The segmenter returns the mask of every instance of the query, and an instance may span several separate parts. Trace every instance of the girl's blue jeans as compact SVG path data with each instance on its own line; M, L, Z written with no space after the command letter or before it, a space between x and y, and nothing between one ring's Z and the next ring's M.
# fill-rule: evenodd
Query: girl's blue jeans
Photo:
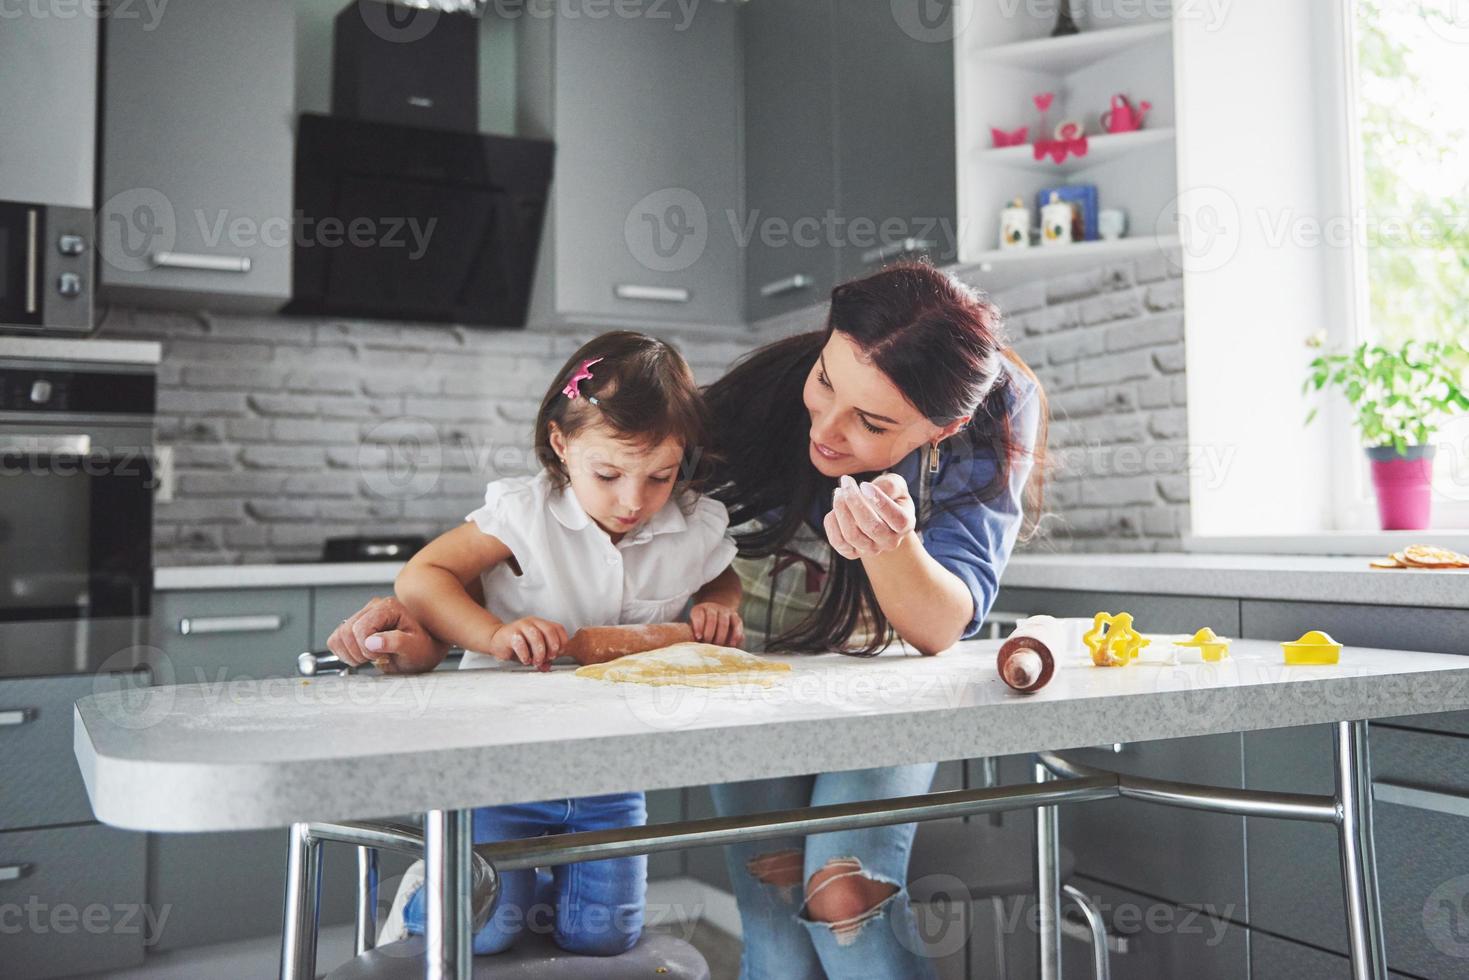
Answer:
M523 870L501 874L499 896L489 919L473 940L475 954L499 953L511 947L523 931L550 932L559 948L578 955L609 956L623 953L636 944L641 935L646 891L646 855L561 865L547 871ZM637 792L479 808L473 812L473 838L476 844L554 834L619 828L646 824L646 806L643 793ZM404 907L405 923L410 934L423 934L425 926L424 894L420 889Z
M905 884L915 823L728 845L725 852L743 926L742 980L930 980L936 974L925 956ZM930 790L937 764L920 764L715 785L711 788L716 810L725 816L921 794ZM831 863L836 870L896 886L895 892L862 915L837 923L813 920L806 912L806 883ZM767 884L757 872L763 861L786 859L793 862L800 855L801 885Z

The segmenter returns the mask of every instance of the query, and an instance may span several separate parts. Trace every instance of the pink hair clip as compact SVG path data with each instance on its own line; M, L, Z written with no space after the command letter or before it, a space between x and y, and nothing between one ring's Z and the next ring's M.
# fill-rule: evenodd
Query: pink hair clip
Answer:
M601 362L605 358L596 358L583 361L561 393L571 400L581 397L580 386L582 381L592 379L593 375L589 368ZM594 404L598 404L597 398L590 396L586 396L588 400Z

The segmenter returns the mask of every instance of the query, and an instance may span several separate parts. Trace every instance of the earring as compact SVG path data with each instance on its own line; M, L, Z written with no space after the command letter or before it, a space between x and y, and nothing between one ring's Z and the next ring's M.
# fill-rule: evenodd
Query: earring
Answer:
M931 475L935 475L938 473L940 460L939 449L939 444L936 442L930 445L929 463L928 470Z

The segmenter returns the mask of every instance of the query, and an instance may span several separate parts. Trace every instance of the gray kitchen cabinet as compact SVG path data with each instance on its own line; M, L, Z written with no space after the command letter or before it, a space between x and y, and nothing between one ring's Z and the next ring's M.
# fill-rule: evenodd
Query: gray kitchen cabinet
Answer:
M840 237L838 282L867 275L901 257L923 254L939 265L957 262L957 206L953 21L956 5L914 0L868 3L833 0L833 51L839 205L844 230ZM909 239L925 244L911 250L904 246Z
M145 901L144 855L147 837L94 824L0 833L0 910L6 914L0 925L0 972L9 980L36 980L102 970L119 970L142 965L145 939L158 926L167 929L168 908Z
M1350 976L1350 963L1346 957L1287 940L1253 929L1250 934L1250 980L1340 980ZM1406 975L1390 969L1387 975L1394 980L1413 980ZM1458 974L1442 974L1449 977Z
M196 0L169 6L165 17L110 17L105 20L99 275L105 297L129 302L224 309L277 309L289 298L291 285L295 83L295 5L289 0Z
M220 683L237 678L296 677L296 656L309 645L311 597L309 589L262 589L175 591L160 592L155 602L152 642L166 654L154 680L158 683Z
M1469 944L1462 938L1462 917L1469 888L1469 818L1417 807L1378 801L1373 808L1385 942L1391 968L1424 977L1461 976ZM1330 826L1250 819L1248 825L1251 927L1345 955L1346 938L1336 834ZM1375 779L1459 797L1469 797L1469 738L1403 730L1371 726L1371 756ZM1312 793L1330 793L1331 727L1312 727L1252 733L1245 735L1246 776L1251 787Z
M1045 614L1066 618L1090 618L1100 611L1132 613L1138 629L1150 633L1192 633L1205 625L1224 636L1240 636L1239 602L1222 598L1033 589L1002 587L993 606L994 610L1023 615Z
M740 13L744 38L745 220L746 319L755 321L813 304L825 298L837 280L838 246L827 227L837 214L836 122L833 104L832 6L827 0L763 0L743 6Z
M1126 953L1114 952L1110 959L1111 977L1115 980L1152 980L1187 977L1191 980L1238 980L1249 975L1249 938L1247 928L1242 924L1136 892L1079 877L1073 883L1096 902L1111 934L1126 940ZM1068 936L1063 945L1063 975L1066 980L1083 980L1092 976L1089 944ZM1028 927L1019 933L1023 938L1024 953L1034 962L1035 939ZM1035 974L1012 971L1012 976L1030 976Z
M740 89L741 61L735 4L712 3L683 15L671 7L661 15L523 17L518 69L521 135L551 138L557 143L555 173L530 318L638 326L654 322L741 324L741 256L736 237L741 194Z
M0 34L0 63L6 70L7 96L0 100L0 197L16 201L92 209L95 195L95 147L99 18L92 16L64 16L41 8L25 14L19 6L9 11Z
M0 831L90 821L94 818L72 749L73 703L99 689L101 677L90 675L0 680L0 789Z
M310 650L325 650L327 639L341 622L360 609L372 598L393 595L393 586L390 582L376 585L317 587L312 590L312 604L311 625L308 643Z

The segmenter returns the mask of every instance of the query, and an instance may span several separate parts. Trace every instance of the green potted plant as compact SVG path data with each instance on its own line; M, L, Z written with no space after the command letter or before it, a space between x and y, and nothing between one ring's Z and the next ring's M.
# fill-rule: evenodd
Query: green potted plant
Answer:
M1355 423L1370 461L1381 525L1384 530L1428 528L1430 522L1432 469L1435 450L1432 440L1439 426L1455 413L1469 410L1469 399L1464 378L1469 359L1469 347L1460 342L1410 340L1394 348L1365 342L1345 353L1321 353L1310 362L1303 393L1319 392L1328 387L1338 388L1352 407ZM1323 340L1318 334L1309 345L1320 348ZM1305 420L1309 424L1318 412L1313 407Z

